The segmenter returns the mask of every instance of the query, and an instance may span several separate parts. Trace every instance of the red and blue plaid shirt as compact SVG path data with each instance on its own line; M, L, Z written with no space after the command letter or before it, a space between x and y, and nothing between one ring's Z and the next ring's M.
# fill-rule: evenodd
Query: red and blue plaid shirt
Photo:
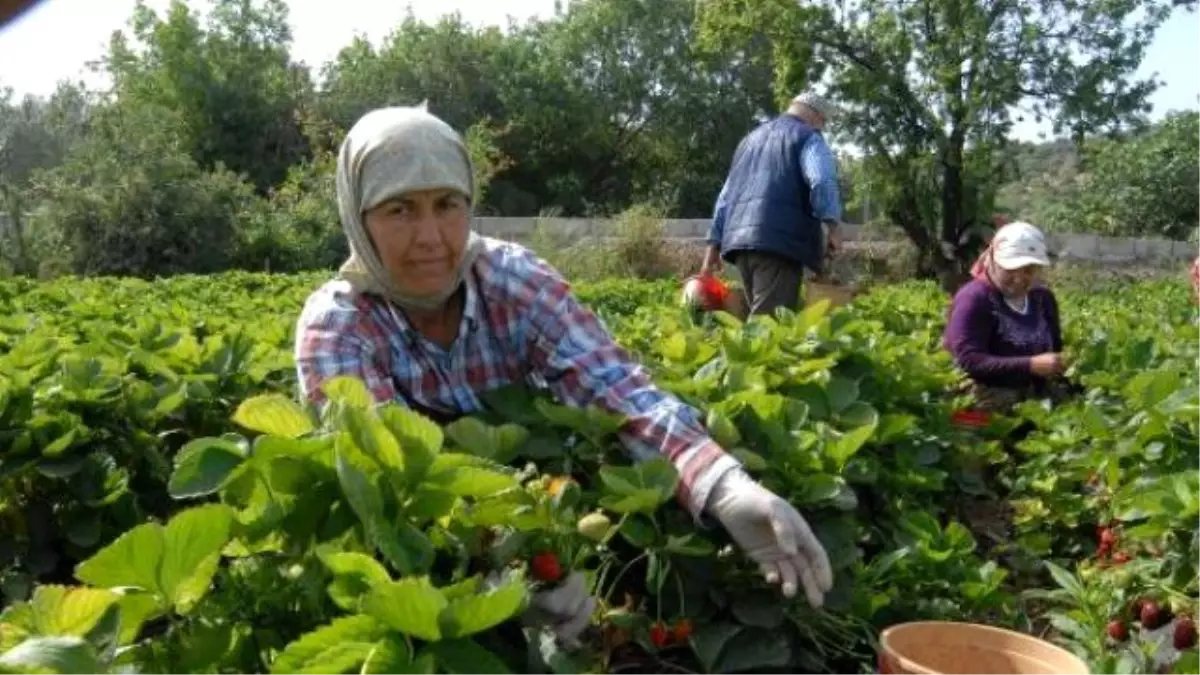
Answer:
M450 416L483 411L480 394L515 382L546 386L563 403L582 407L593 403L629 419L618 436L636 460L659 453L673 461L681 476L679 499L697 518L716 480L739 463L712 440L700 422L697 411L652 384L647 371L616 343L598 317L575 299L567 282L549 265L518 244L485 238L485 249L466 276L464 312L457 337L448 351L417 334L400 311L376 295L355 293L344 279L330 280L308 298L297 326L295 355L302 394L317 404L324 402L320 387L326 379L346 374L363 380L377 402L391 402Z

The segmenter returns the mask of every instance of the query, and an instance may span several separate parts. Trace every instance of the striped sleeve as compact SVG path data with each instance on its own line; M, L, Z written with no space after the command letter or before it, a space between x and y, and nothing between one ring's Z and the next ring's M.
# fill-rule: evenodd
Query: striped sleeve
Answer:
M584 407L594 403L607 410L628 417L626 425L619 434L620 440L636 461L659 454L668 458L680 472L679 501L698 519L717 480L740 464L712 440L700 421L698 411L651 383L647 370L618 345L596 315L577 301L565 280L546 264L528 253L516 260L511 289L526 318L531 361L558 399L566 404Z

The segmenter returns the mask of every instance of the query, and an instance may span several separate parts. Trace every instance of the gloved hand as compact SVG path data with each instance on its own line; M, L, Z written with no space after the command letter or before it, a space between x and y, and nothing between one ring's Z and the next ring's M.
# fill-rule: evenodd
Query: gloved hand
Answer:
M749 558L757 562L768 583L781 584L784 596L793 597L797 590L797 582L803 584L809 604L816 609L822 605L824 596L832 587L832 571L827 554L809 526L794 507L756 482L739 467L723 475L711 492L706 510L722 524Z
M597 606L597 600L588 594L584 574L577 572L572 572L560 584L553 588L535 593L529 607L522 618L524 625L539 627L549 627L555 634L560 645L568 649L574 649L580 646L579 637L589 625L591 617ZM487 579L492 583L499 578L494 571Z
M563 582L553 589L539 592L534 595L530 609L526 614L528 619L551 627L563 647L571 649L580 647L579 637L587 628L598 604L596 599L588 594L584 575L579 572L572 572Z

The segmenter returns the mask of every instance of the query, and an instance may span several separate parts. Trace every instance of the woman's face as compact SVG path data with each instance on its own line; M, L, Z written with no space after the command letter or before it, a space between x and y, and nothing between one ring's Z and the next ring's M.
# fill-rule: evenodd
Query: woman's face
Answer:
M1011 270L1006 270L997 265L993 264L992 279L1003 294L1012 297L1019 297L1027 294L1040 275L1041 265L1029 265Z
M445 290L453 281L469 235L469 203L464 195L452 189L435 189L409 192L381 203L364 214L364 223L384 266L401 292L417 297L435 295Z

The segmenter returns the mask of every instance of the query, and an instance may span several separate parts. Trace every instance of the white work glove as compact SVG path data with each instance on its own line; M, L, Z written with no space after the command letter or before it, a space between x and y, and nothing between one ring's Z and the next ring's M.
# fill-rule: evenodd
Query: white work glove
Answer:
M827 554L807 523L793 506L757 483L740 468L734 468L722 476L710 494L707 511L723 525L749 558L757 562L768 583L781 584L784 596L793 597L797 590L797 582L803 584L809 604L816 609L823 604L824 596L832 587L832 571Z
M533 627L547 627L552 630L561 646L568 649L577 649L580 645L579 636L588 628L592 616L597 606L597 600L588 594L584 575L579 572L573 572L554 588L537 592L533 596L529 607L522 618L523 624ZM501 578L498 573L494 572L488 576L487 583L498 584Z

